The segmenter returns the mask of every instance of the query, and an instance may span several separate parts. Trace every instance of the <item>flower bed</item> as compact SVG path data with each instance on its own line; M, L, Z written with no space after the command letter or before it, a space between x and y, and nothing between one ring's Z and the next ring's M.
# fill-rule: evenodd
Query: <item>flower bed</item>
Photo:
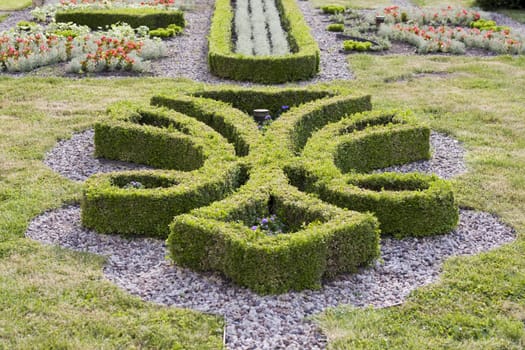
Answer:
M232 21L234 21L234 13L230 0L218 0L215 4L215 10L210 31L209 40L208 64L211 72L218 76L235 80L260 82L261 83L279 83L310 78L318 72L319 66L319 50L315 40L311 37L309 30L294 0L277 0L276 7L279 11L284 29L288 32L288 43L291 54L275 56L252 56L253 52L264 55L271 52L265 32L261 26L254 33L257 39L257 45L253 45L246 29L241 29L248 27L243 19L246 14L247 9L245 0L238 1L236 27L239 28L237 35L238 48L236 53L232 48ZM271 29L272 43L279 43L274 53L280 53L286 51L283 33L276 29ZM278 27L275 12L272 16L272 28Z
M336 22L346 24L345 34L359 40L344 44L345 51L359 51L388 49L390 45L390 40L407 43L416 47L416 53L432 53L437 52L457 54L465 54L469 48L482 49L500 54L525 54L524 38L512 32L509 28L499 26L493 21L484 20L481 12L450 6L438 9L418 8L410 8L404 9L397 6L391 6L383 9L382 13L376 14L384 17L384 24L380 24L379 31L375 23L375 17L369 16L362 16L350 10L345 14L337 14L331 17ZM359 44L359 41L369 42L369 44Z
M166 237L171 257L177 264L201 271L212 270L221 272L239 284L261 293L275 293L319 287L322 279L353 271L372 262L379 254L379 233L377 216L383 233L401 236L420 236L446 232L457 224L457 208L449 184L434 177L394 174L369 175L364 173L376 168L427 158L429 154L429 129L420 125L410 115L381 112L354 114L371 109L370 97L339 96L327 91L296 89L272 90L215 89L194 92L194 96L165 94L151 98L152 105L169 108L121 105L110 110L111 117L98 124L95 129L96 155L108 158L139 162L166 169L162 170L97 175L87 181L84 193L82 218L84 224L101 232L118 232L128 234L150 234ZM247 113L261 106L281 115L260 134L256 123ZM363 214L345 208L368 212Z
M97 32L78 35L68 32L69 36L57 35L37 27L29 31L14 31L0 34L0 71L19 72L25 72L43 66L70 61L67 70L78 73L85 72L123 70L144 71L147 67L147 60L164 56L164 46L160 41L137 36L133 30L126 26L115 26L108 32Z

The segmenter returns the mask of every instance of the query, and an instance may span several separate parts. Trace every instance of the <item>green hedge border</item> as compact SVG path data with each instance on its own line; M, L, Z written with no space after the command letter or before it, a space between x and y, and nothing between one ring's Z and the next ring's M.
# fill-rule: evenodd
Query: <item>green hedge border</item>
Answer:
M445 231L456 226L458 210L449 183L436 177L417 174L365 174L356 172L429 157L429 128L420 125L414 116L398 112L372 112L371 96L356 97L331 91L298 89L238 89L226 87L192 91L193 96L166 92L150 98L152 106L123 103L111 107L107 118L96 124L96 153L105 157L149 163L166 170L125 172L92 176L85 184L82 217L84 224L103 232L168 236L167 244L171 259L179 265L202 271L219 271L237 283L264 294L321 287L321 281L372 263L379 255L379 230L402 237L409 234L424 235ZM272 236L249 228L260 217L278 215L290 229L289 233ZM281 110L282 104L290 107L262 133L248 113L257 108ZM360 168L361 158L349 156L345 151L351 148L361 153L374 147L390 151ZM164 160L153 156L166 153L168 148L177 154L186 148L192 156ZM122 188L128 181L140 181L145 188Z
M459 218L459 210L449 183L434 176L415 174L384 173L380 174L359 174L386 167L430 158L430 128L420 125L412 114L398 111L372 111L356 114L340 122L332 124L313 135L309 140L302 153L302 159L294 166L290 165L287 172L292 182L308 192L316 193L323 200L341 207L362 212L367 211L374 213L381 223L382 234L392 234L399 238L409 236L425 236L448 232L456 226Z
M117 8L115 9L78 9L60 10L55 15L55 21L67 23L72 22L81 25L85 25L94 30L103 27L118 23L126 23L135 28L142 26L146 26L151 30L153 29L166 28L171 24L175 24L182 28L185 27L184 13L180 10L166 9L142 8Z
M289 39L294 53L282 56L247 56L234 53L232 47L232 21L234 16L230 0L217 0L215 4L215 10L208 39L208 65L211 73L220 77L241 81L249 81L268 84L310 79L317 74L319 70L320 54L318 45L310 34L310 30L294 0L280 0L276 2L281 13L282 21L289 33Z
M144 234L166 237L169 224L174 216L221 199L239 187L246 179L246 168L236 160L234 147L208 127L189 117L166 109L130 104L118 104L109 109L109 117L95 125L95 153L97 157L135 162L172 169L178 169L187 171L166 170L136 171L94 175L87 180L84 187L82 205L82 225L104 233ZM145 182L154 188L123 188L122 184L131 181ZM148 119L148 124L143 124L144 119Z

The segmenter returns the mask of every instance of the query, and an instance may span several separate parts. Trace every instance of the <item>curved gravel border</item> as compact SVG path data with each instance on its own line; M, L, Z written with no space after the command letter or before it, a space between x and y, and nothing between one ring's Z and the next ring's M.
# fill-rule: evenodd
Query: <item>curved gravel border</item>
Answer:
M55 147L45 155L44 163L64 177L77 181L83 181L93 174L128 170L151 169L144 165L93 158L94 146L93 140L94 136L94 130L87 130L80 133L75 133L70 139L59 141ZM467 169L463 160L465 151L460 142L444 134L432 132L430 137L432 153L432 158L427 161L420 161L399 166L395 166L379 170L377 172L393 171L400 172L420 172L429 174L434 173L443 178L450 178L465 173Z
M306 291L275 296L260 296L247 289L238 287L218 275L211 273L204 274L171 265L165 258L167 252L163 241L149 238L127 238L116 235L102 235L82 227L80 223L80 209L77 205L46 212L33 220L26 232L27 236L40 242L108 256L104 272L108 279L129 292L146 300L170 306L183 307L223 315L226 320L226 343L230 349L273 349L277 348L298 349L321 349L326 347L326 340L315 324L306 318L327 308L345 304L365 306L385 307L402 303L410 292L418 287L436 281L442 263L448 256L472 254L491 249L515 239L515 232L491 214L461 210L459 227L450 234L435 237L398 239L383 238L381 244L381 262L354 275L346 275L328 283L319 291ZM93 130L88 130L58 143L56 148L46 155L45 163L69 179L82 180L95 172L138 168L132 164L93 159ZM460 174L466 170L463 160L464 150L459 142L445 135L433 132L431 136L433 155L431 160L382 170L435 172L444 177Z
M121 236L99 234L80 226L80 209L77 205L46 212L33 220L26 233L27 237L44 243L107 256L108 260L104 270L106 277L130 293L146 300L170 306L183 307L223 315L226 320L226 343L230 349L320 349L325 347L326 340L313 322L304 319L329 307L347 304L366 306L385 307L403 302L408 294L418 287L435 281L438 277L442 263L448 256L472 254L491 249L513 240L515 236L513 230L499 221L495 216L485 213L461 210L459 227L450 234L426 238L411 238L400 240L383 238L381 244L381 257L383 262L352 275L346 275L328 283L319 291L308 291L271 296L260 296L246 289L238 287L217 275L211 274L201 274L172 265L165 259L166 251L163 241L145 238L127 239Z

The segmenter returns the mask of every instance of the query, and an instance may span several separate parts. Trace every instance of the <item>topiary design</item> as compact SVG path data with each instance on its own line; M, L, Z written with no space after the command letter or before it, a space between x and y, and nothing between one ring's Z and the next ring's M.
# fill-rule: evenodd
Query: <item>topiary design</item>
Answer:
M86 182L82 205L82 224L100 231L130 234L146 234L166 237L170 256L176 263L199 271L218 270L237 283L261 293L274 293L320 287L322 279L353 271L374 261L379 256L379 233L401 236L445 233L457 225L458 211L449 183L436 177L417 174L367 174L373 169L429 158L429 130L408 113L371 111L370 96L352 97L321 90L287 89L225 89L197 91L191 95L161 95L153 97L150 106L121 103L109 109L109 116L95 126L96 156L144 163L164 170L136 171L96 175ZM275 115L284 104L291 107L262 131L247 113L262 106ZM271 218L274 229L261 229Z

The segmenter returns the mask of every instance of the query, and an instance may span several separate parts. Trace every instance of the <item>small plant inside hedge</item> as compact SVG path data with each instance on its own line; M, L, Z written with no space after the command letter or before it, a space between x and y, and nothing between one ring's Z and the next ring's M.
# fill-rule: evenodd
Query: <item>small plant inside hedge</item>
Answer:
M161 39L169 38L182 34L183 30L183 28L175 24L171 24L166 28L160 28L152 30L149 31L149 35L152 37L156 37L163 38Z
M346 51L357 51L361 52L370 50L372 46L372 42L361 41L349 40L345 40L343 43L343 50Z
M321 7L321 11L325 14L336 14L345 12L345 6L339 5L326 5Z
M333 24L329 24L326 28L327 31L336 32L343 32L345 27L344 28L344 24L340 23L331 23Z

